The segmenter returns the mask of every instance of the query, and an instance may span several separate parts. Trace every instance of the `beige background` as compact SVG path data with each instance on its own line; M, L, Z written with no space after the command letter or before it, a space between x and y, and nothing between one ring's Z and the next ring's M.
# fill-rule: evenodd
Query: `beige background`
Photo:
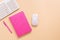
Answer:
M12 14L10 16L15 14L23 10L24 11L27 18L31 26L32 30L32 32L20 38L17 37L13 28L13 27L9 21L9 16L0 21L0 40L60 40L60 0L17 0L18 3L20 7L20 9ZM37 27L32 27L31 22L31 16L33 13L37 13L39 16L39 23ZM12 31L14 33L11 34L3 24L3 21L7 21L6 22Z

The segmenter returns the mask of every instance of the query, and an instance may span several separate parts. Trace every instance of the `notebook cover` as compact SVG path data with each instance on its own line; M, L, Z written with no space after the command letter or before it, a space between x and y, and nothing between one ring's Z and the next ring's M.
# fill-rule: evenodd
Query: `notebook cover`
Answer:
M32 29L31 29L26 17L23 11L20 12L14 15L9 18L16 32L18 36L19 37L20 37L30 32L31 32Z

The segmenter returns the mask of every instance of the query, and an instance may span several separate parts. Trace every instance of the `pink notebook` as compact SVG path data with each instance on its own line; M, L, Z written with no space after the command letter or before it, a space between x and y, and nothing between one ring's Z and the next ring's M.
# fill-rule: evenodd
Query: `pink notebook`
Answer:
M23 11L20 12L10 17L9 18L15 30L17 35L19 36L17 37L20 37L30 32L31 32L32 29L31 29L26 17Z

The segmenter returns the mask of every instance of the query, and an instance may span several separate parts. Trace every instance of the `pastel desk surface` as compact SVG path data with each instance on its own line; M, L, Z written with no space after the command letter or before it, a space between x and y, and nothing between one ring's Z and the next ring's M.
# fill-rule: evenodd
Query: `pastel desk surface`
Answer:
M60 0L17 0L18 4L19 4L20 8L19 10L13 13L7 17L0 21L0 40L60 40ZM9 20L9 16L13 15L23 10L24 11L27 18L31 26L32 30L32 32L24 36L23 36L20 38L17 37L14 30L12 25L11 24ZM32 27L31 22L31 15L34 13L38 13L39 15L39 23L37 27ZM12 34L8 31L6 27L4 27L3 22L3 21L7 21L6 22L12 31L13 33Z

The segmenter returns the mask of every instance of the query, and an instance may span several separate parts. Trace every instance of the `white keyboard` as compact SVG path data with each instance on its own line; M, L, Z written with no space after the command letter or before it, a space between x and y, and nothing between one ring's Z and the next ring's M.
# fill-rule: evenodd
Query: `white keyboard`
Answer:
M0 21L2 19L16 10L20 8L19 7L16 1L17 0L2 0L4 1L0 2Z

